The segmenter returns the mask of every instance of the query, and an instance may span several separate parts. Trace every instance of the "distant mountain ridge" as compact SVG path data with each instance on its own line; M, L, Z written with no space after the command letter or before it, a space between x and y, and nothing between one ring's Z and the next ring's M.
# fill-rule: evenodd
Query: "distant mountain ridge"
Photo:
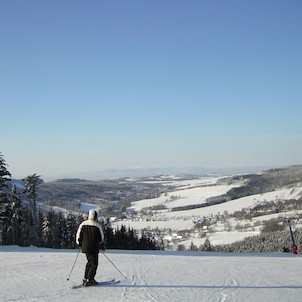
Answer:
M137 167L131 168L111 169L107 169L95 171L64 174L60 175L60 179L69 178L78 178L88 180L98 180L131 177L137 178L138 177L145 177L161 175L177 175L181 174L200 175L218 174L221 175L230 175L248 173L256 173L262 170L266 169L275 168L271 166L248 166L246 167L227 167L223 168L199 167Z

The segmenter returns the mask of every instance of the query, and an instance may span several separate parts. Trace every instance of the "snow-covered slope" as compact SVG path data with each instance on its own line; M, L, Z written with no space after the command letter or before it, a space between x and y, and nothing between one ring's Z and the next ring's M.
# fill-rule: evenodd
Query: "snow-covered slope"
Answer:
M175 211L175 207L202 204L206 202L208 198L223 195L233 188L243 185L242 181L231 185L217 185L216 182L222 177L216 176L212 177L202 177L198 179L186 180L168 180L156 180L163 185L170 186L175 189L156 198L150 199L145 199L132 203L128 211L137 211L137 215L129 215L128 219L124 219L113 223L114 228L123 225L137 230L144 229L154 230L156 229L177 231L186 230L187 233L186 238L182 238L180 243L187 248L193 244L199 247L208 238L212 244L225 244L244 239L246 237L256 235L260 233L262 224L272 218L291 216L299 212L283 212L273 216L260 216L248 221L237 221L228 218L226 223L225 217L243 209L249 210L262 203L269 202L276 202L302 198L302 187L295 187L279 189L274 191L261 194L252 195L232 200L219 204L186 210L181 210ZM218 220L216 225L212 225L211 232L207 232L206 236L194 229L195 222L204 218L211 219L219 216L224 215L224 223L219 225L222 222ZM238 224L250 224L252 228L235 230ZM177 236L177 233L163 237L168 240ZM154 214L143 215L141 210L150 211ZM170 246L173 249L177 248L177 244ZM170 210L174 207L174 211Z
M226 193L235 186L219 185L215 186L193 187L167 193L168 194L162 194L159 198L149 199L144 199L136 202L132 202L132 206L128 209L132 209L136 211L140 211L147 206L148 207L163 205L168 209L181 206L193 205L205 203L207 198L221 195Z
M145 252L109 251L105 253L127 278L126 281L109 261L100 253L99 258L100 265L96 277L97 281L111 276L122 279L121 283L113 286L76 289L68 289L72 285L81 283L86 261L85 255L80 253L69 282L67 279L78 251L63 251L32 248L5 247L0 246L0 268L1 272L0 293L0 300L6 302L10 301L63 302L67 301L80 302L85 301L126 302L199 301L212 302L221 301L244 302L255 301L259 302L276 301L301 301L302 291L302 276L299 272L302 262L301 255L285 254L224 254L193 252L169 252L159 251Z
M214 181L219 179L217 178L213 178L213 183L206 185L198 180L193 180L190 182L186 181L181 185L180 181L177 182L179 187L174 191L164 194L157 198L151 199L144 199L136 202L132 202L130 210L140 211L144 208L163 205L170 209L174 207L200 204L205 203L207 198L218 196L226 193L233 188L238 186L241 184L233 185L215 185ZM301 197L302 193L302 187L296 187L292 188L287 188L261 194L257 194L233 200L220 204L197 209L181 211L171 212L163 210L162 212L168 217L179 217L206 216L211 214L215 215L218 213L223 213L226 209L229 214L239 211L243 208L249 208L261 202L270 201L279 201L293 199Z

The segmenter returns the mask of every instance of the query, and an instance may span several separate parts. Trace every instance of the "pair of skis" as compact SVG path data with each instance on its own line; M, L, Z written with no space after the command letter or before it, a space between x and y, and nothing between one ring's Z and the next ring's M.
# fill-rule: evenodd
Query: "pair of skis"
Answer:
M98 282L96 284L88 285L90 286L85 286L82 284L78 285L74 285L69 288L73 289L89 287L96 287L101 286L112 285L120 283L120 280L114 278L114 279L107 280Z

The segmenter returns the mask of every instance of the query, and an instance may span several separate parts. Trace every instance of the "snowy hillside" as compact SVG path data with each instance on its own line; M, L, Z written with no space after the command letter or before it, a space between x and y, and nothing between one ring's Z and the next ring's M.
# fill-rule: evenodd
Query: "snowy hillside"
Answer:
M192 244L198 247L208 238L212 244L226 244L243 239L250 236L260 234L262 225L267 221L273 218L281 218L290 217L302 213L298 210L281 212L274 215L267 215L264 213L256 218L239 221L233 218L228 217L241 210L251 211L255 206L271 202L276 203L288 200L299 200L302 195L302 186L297 186L286 188L282 188L269 192L242 197L218 204L202 207L200 205L205 204L211 197L218 197L235 188L243 186L243 180L227 185L221 185L219 181L223 177L215 176L210 177L202 177L190 180L178 180L175 176L175 181L169 176L169 181L164 178L158 178L152 182L157 182L162 185L173 187L173 190L163 194L157 198L148 199L132 202L131 207L127 208L128 214L128 218L117 221L112 225L115 227L121 227L121 225L139 230L143 229L154 230L158 229L165 230L164 240L169 242L169 249L177 249L179 244L189 248ZM196 230L196 224L205 220L211 221L211 229L207 228L200 231ZM192 209L180 210L176 210L185 206L192 206ZM178 235L179 231L186 231L186 236Z
M302 198L302 166L292 166L287 168L272 169L254 174L218 175L160 175L141 178L128 177L120 179L96 182L74 179L61 180L41 185L41 207L57 211L61 208L64 213L82 214L93 208L99 212L99 217L109 218L113 228L121 228L122 225L134 229L138 236L145 235L155 240L159 247L171 250L202 249L206 241L212 245L229 244L247 237L259 235L264 227L273 219L275 224L284 229L288 229L284 222L285 218L294 217L293 224L293 229L301 228L302 216L301 202ZM285 246L280 246L272 251L277 251ZM285 248L291 244L286 242Z
M106 254L127 278L126 281L107 259L100 253L99 258L100 265L96 277L97 281L113 277L121 279L121 284L108 286L76 289L69 289L70 286L81 283L86 259L84 255L80 253L69 282L67 279L77 254L77 250L53 250L33 248L8 247L0 246L0 259L1 281L0 285L1 301L6 302L10 301L63 302L67 301L80 302L84 301L129 302L202 301L206 302L229 301L235 302L264 301L288 301L295 302L301 301L302 291L302 276L299 272L302 262L301 255L285 254L227 254L192 252L179 252L157 251L149 252L107 251Z

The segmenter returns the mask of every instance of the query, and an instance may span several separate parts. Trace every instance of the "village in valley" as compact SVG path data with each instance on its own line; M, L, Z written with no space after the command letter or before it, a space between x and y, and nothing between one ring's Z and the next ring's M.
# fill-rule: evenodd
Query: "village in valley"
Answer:
M123 227L134 230L140 236L148 236L156 241L160 249L177 250L211 250L215 246L227 245L251 237L264 236L271 231L281 231L286 237L278 249L283 249L285 245L290 245L287 221L290 217L294 229L298 229L296 237L300 237L299 230L300 226L302 189L301 184L301 165L282 169L275 169L252 174L230 175L163 175L151 177L135 178L127 178L94 182L79 180L63 180L52 183L43 184L41 190L45 205L50 204L54 205L52 200L47 198L47 188L52 187L57 194L57 201L61 200L61 205L57 203L56 207L62 208L63 203L65 208L70 205L73 211L85 214L90 209L95 207L103 218L109 220L114 230ZM64 187L65 199L69 191L75 193L76 186L78 195L76 201L69 199L64 201L60 194Z

